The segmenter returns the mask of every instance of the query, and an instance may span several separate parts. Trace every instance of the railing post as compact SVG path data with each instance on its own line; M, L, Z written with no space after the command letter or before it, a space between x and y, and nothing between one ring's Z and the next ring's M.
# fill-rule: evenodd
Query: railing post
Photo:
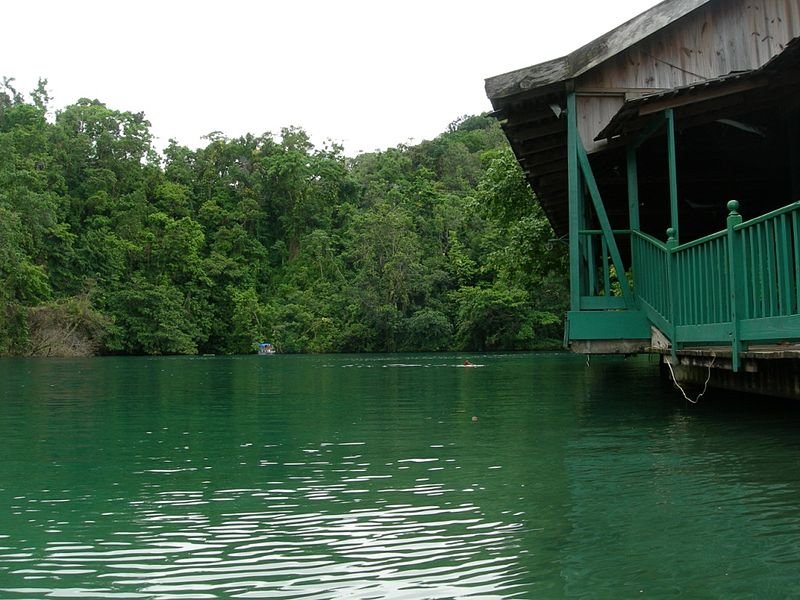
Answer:
M667 251L667 279L669 299L668 306L668 315L665 315L670 326L671 331L669 333L671 345L671 353L674 365L677 360L677 356L678 342L677 338L679 293L680 293L678 282L680 278L677 269L675 249L678 245L676 237L676 230L671 227L666 231L668 239L666 243Z
M733 372L738 372L740 367L740 353L742 346L740 327L740 321L743 315L743 306L746 292L744 279L743 266L742 246L737 236L735 227L742 223L742 217L738 212L739 204L737 200L732 200L727 203L729 213L727 220L727 229L730 307L731 307L731 336L732 352L731 359Z
M675 122L673 109L665 109L665 115L667 124L668 160L668 170L670 201L671 227L674 231L674 238L679 241L678 189L676 147Z

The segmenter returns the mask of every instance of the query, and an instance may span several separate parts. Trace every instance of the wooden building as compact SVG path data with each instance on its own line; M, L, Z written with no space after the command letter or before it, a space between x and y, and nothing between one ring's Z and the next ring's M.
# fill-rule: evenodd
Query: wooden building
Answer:
M486 80L486 91L523 170L555 230L570 246L571 304L564 341L574 351L586 353L660 352L682 381L703 380L711 372L713 385L800 398L800 118L800 0L667 0L566 56Z

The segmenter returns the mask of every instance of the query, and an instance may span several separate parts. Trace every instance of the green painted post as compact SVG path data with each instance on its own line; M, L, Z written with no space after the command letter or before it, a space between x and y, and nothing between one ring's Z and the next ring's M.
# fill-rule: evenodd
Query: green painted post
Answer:
M637 254L635 233L640 230L639 200L638 187L638 173L636 151L635 146L628 146L626 159L627 169L627 185L629 212L629 227L631 231L630 241L631 261L632 270L636 279L639 256L638 258ZM633 286L636 287L635 281Z
M666 319L670 327L669 335L671 343L671 353L674 364L677 364L677 354L678 344L677 335L678 317L677 319L680 288L678 284L680 274L677 271L677 258L674 250L679 245L675 236L676 232L673 228L669 228L666 233L668 238L666 243L667 253L667 277L668 299Z
M631 231L640 231L640 226L639 204L638 183L638 173L636 151L634 147L630 146L627 150L627 186L629 210L629 221Z
M790 254L792 247L788 215L784 214L779 216L775 224L776 232L776 252L778 275L778 288L779 314L783 316L793 314L792 266Z
M735 227L742 223L742 217L738 212L739 204L737 200L732 200L727 203L729 213L727 221L728 255L731 319L732 371L738 373L740 366L740 352L742 348L740 326L740 321L742 317L745 294L745 284L743 274L744 260L741 241L738 239Z
M567 108L566 112L567 124L567 152L568 174L569 224L570 293L571 311L580 311L581 282L580 273L581 260L580 245L580 235L581 195L577 151L578 136L577 129L576 96L573 91L567 94Z
M800 215L796 212L792 212L792 235L794 250L794 263L799 270L800 268ZM796 314L800 314L800 281L795 281L795 297L793 305Z
M674 114L672 109L666 109L665 114L667 125L668 157L668 170L670 199L671 221L671 227L674 231L674 236L676 241L680 239L679 232L678 198L677 181L677 171L676 148Z

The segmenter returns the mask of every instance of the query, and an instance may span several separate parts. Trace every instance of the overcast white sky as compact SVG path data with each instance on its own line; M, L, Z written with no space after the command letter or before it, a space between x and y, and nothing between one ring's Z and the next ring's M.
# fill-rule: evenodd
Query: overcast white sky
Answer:
M248 0L38 0L3 3L0 31L0 76L15 77L18 91L30 92L40 76L48 79L55 110L84 97L97 98L113 109L145 112L159 148L171 138L191 147L206 145L201 136L217 130L232 138L247 133L279 132L281 126L302 126L318 145L327 138L343 144L348 155L436 137L457 117L491 109L484 92L484 78L562 56L658 3L654 0L496 0L490 3L467 0L284 0L280 2Z

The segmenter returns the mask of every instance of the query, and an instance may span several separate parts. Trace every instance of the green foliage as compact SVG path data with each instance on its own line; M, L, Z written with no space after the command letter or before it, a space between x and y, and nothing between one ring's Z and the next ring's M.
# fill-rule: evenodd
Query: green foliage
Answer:
M250 353L257 349L258 344L266 338L266 332L269 315L268 310L262 303L254 288L240 289L231 286L227 291L233 308L231 318L232 332L231 330L230 350L234 353Z
M44 354L92 353L169 354L253 352L259 341L270 340L281 352L432 351L455 349L529 349L558 337L566 299L565 256L525 181L497 123L486 115L460 117L434 140L346 158L336 144L316 148L301 128L231 139L215 131L204 148L192 150L171 142L160 158L154 151L148 122L142 113L113 110L97 100L82 99L46 119L50 99L43 79L27 101L7 77L0 89L0 354L34 352Z
M438 310L430 308L421 308L412 315L406 322L406 337L404 347L410 349L421 351L441 351L451 349L453 336L453 326L447 315Z
M505 349L528 350L537 348L536 329L560 323L560 319L556 314L546 311L535 311L527 291L517 288L507 289L501 286L488 287L463 287L453 294L457 307L457 339L460 347L466 350L496 350Z
M100 347L110 324L109 319L93 307L90 295L85 293L77 296L64 298L34 307L27 312L29 338L26 353L35 356L85 356L94 354Z
M108 308L114 318L114 325L111 329L107 343L109 349L135 354L197 354L197 343L201 333L186 308L187 296L178 288L166 283L152 283L138 275L109 295Z

